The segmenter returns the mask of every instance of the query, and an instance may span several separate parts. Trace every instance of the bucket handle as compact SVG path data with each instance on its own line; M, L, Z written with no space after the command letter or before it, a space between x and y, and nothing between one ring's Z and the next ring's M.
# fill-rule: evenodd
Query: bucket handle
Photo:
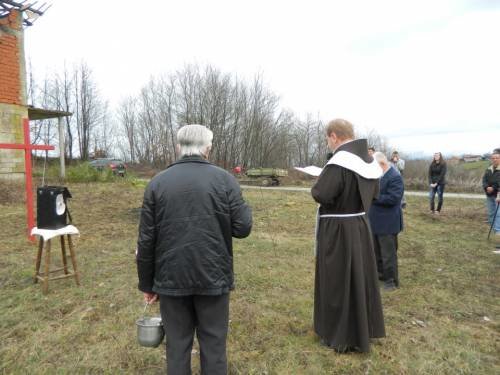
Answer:
M143 312L142 316L143 314L143 319L145 318L145 314L147 309L150 304L147 302L146 303L144 307Z

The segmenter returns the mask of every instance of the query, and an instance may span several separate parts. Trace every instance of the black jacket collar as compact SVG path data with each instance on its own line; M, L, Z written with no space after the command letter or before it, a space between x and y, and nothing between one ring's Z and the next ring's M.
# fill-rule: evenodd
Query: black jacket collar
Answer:
M180 159L173 163L171 166L178 164L185 163L193 163L191 162L200 163L212 164L207 160L205 159L201 156L195 155L191 155L193 156L184 156Z

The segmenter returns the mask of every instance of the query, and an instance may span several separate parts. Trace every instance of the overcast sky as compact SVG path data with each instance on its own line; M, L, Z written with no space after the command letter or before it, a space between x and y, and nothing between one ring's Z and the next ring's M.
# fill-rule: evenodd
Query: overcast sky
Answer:
M324 120L340 117L350 120L358 129L373 129L387 138L394 149L409 153L429 153L440 151L448 154L465 152L484 153L500 145L500 0L382 0L372 1L184 0L173 1L85 0L50 0L52 7L25 34L25 49L37 75L83 60L92 68L102 94L115 106L125 95L136 94L152 75L175 71L187 63L210 64L248 80L261 72L270 89L280 96L282 106L303 116L309 111Z

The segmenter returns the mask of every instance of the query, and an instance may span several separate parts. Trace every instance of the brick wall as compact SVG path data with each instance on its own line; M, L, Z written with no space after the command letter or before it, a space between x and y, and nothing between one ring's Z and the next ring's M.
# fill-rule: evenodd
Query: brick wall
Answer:
M12 11L8 17L0 19L0 103L17 104L24 104L22 86L25 81L25 77L22 77L24 68L23 43L22 16L18 11Z
M22 25L22 13L13 10L8 17L0 19L0 143L23 143L23 132L22 119L28 116L25 105L25 84L24 39ZM24 177L24 151L18 150L10 150L0 149L0 178L16 179Z

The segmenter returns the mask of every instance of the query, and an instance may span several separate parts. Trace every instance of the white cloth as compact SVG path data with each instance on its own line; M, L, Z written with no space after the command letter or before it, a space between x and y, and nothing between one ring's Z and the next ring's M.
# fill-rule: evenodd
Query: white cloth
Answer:
M345 168L354 172L360 175L365 178L370 179L377 179L381 177L383 173L382 169L374 159L371 163L367 163L362 159L358 156L350 152L341 150L335 153L332 158L328 161L327 165L335 164Z
M39 236L43 238L45 242L46 241L55 237L65 235L79 235L80 233L78 229L75 226L71 225L67 225L67 226L57 229L51 230L53 229L40 229L36 227L32 228L31 235L35 236Z

